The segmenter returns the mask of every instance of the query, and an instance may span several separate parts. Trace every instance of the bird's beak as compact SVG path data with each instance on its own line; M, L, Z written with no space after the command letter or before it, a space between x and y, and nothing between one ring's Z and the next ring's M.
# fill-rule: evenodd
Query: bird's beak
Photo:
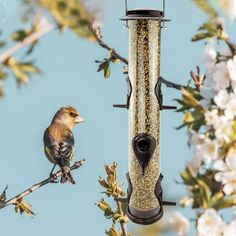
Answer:
M83 117L77 116L75 119L75 123L80 123L85 122L85 119Z

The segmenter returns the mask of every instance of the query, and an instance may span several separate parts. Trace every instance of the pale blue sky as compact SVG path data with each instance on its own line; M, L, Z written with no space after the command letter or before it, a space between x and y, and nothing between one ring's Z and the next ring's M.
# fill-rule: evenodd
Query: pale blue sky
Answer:
M52 166L44 156L42 137L44 130L49 124L53 115L59 107L70 104L77 107L81 115L86 118L86 123L82 124L74 130L76 141L76 159L86 158L86 164L78 171L73 173L78 185L48 185L24 199L33 205L33 209L37 216L33 219L15 213L13 207L4 208L0 213L0 236L31 236L52 235L63 236L67 234L74 236L102 236L110 224L103 216L101 211L93 204L103 196L99 194L102 190L97 181L99 175L103 175L103 164L115 161L119 163L119 176L122 182L126 183L125 176L128 168L127 145L127 130L128 126L127 111L112 108L112 104L125 101L126 95L126 86L121 65L112 66L112 77L108 80L104 80L102 73L96 73L97 67L93 60L105 58L108 53L96 45L79 38L67 30L64 34L52 32L43 37L34 54L39 66L44 71L41 76L34 77L26 87L18 89L12 76L5 82L5 91L6 97L0 101L0 141L1 145L0 190L9 184L8 197L13 196L33 184L47 177ZM193 67L201 62L203 43L192 44L189 40L205 17L189 0L169 1L167 3L167 16L172 20L162 35L162 75L167 79L180 83L186 84L189 77L189 72ZM176 184L174 180L179 180L179 173L184 167L185 162L190 159L190 153L187 146L186 130L177 131L173 128L181 124L182 115L171 111L163 111L162 116L161 154L162 162L162 171L165 177L163 182L165 198L178 201L180 197L184 196L184 187ZM104 9L103 32L106 41L117 49L122 55L127 56L128 48L127 32L123 27L123 23L118 20L124 14L124 6L123 1L107 0ZM20 27L19 18L19 0L0 0L4 5L6 17L0 23L7 34ZM179 96L179 92L171 89L164 89L164 99L166 104L173 105L172 100ZM155 7L157 1L139 1L131 1L130 7L149 6ZM172 210L178 210L177 206Z

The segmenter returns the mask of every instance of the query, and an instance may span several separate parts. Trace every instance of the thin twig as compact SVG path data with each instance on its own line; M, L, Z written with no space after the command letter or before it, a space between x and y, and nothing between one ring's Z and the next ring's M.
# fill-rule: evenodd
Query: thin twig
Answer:
M35 184L29 188L28 188L21 193L3 203L0 203L0 209L1 209L10 205L15 205L19 199L21 199L35 191L44 186L50 183L53 183L55 179L61 176L63 171L59 170L53 176L46 179L36 184ZM70 168L71 172L72 171L79 168L84 164L85 160L84 159L74 163Z
M110 46L106 43L105 42L102 38L103 38L100 34L100 28L99 30L95 28L94 29L91 25L91 30L95 37L98 44L103 48L109 51L112 51L112 55L117 59L118 59L127 65L128 65L128 60L120 55L121 54L118 54L114 48Z
M233 43L229 40L231 39L226 39L224 40L225 42L229 48L232 54L232 57L230 58L234 57L236 50Z
M162 79L162 83L166 85L167 87L172 88L179 90L182 90L182 88L186 88L188 87L178 84L174 83L170 81L166 80L163 78Z
M120 221L120 225L122 233L122 236L127 236L126 223L124 221ZM123 214L122 207L121 209L121 204L117 199L116 203L117 201L117 206L120 213Z
M96 38L97 42L102 48L107 49L107 50L112 52L113 57L120 60L121 61L125 64L128 65L128 61L127 59L123 57L119 54L117 52L114 48L110 46L104 41L102 36L100 35L100 31L97 32L97 30L91 27L93 33ZM164 83L167 87L172 88L179 90L182 90L180 89L185 88L185 86L178 84L172 82L164 79L162 79L163 85Z
M41 29L34 32L23 40L22 42L17 43L12 47L8 49L0 55L0 64L3 64L8 59L15 54L20 50L26 46L30 45L47 33L50 31L52 31L55 27L54 25L48 22L45 25L45 22L43 26Z
M57 27L47 21L46 20L46 24L43 25L42 29L33 33L29 36L24 39L23 41L16 44L12 47L8 49L3 53L0 56L0 64L3 64L8 59L26 46L30 45L37 40L47 33L51 31ZM97 33L97 29L90 27L92 32L94 35L98 44L103 48L109 51L111 51L114 58L118 59L125 64L128 65L128 60L120 55L114 48L110 46L103 40L101 35ZM163 83L168 87L178 89L176 90L181 90L184 86L171 82L167 80L163 79Z

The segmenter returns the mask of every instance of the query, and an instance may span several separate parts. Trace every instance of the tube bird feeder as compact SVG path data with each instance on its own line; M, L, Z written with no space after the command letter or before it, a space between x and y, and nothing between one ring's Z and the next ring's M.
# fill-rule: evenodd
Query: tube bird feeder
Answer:
M120 19L125 21L129 32L129 57L128 76L127 80L128 84L127 104L123 105L114 105L114 107L129 109L129 173L127 174L128 184L127 198L128 204L127 216L135 223L146 225L151 224L159 220L163 215L163 205L175 205L175 203L163 201L162 196L162 192L161 181L163 177L161 173L160 164L160 111L164 109L176 109L172 106L163 106L162 101L161 85L162 79L160 74L161 36L161 30L165 22L169 20L165 19L165 2L163 1L163 10L143 9L127 10L127 0L126 1L126 15Z

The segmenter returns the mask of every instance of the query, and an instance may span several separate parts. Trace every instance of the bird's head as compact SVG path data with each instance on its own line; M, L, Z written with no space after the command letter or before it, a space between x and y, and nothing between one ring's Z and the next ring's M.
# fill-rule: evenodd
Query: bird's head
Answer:
M84 122L85 120L84 118L80 117L78 112L74 107L68 106L67 107L63 107L58 110L53 119L52 122L56 123L60 123L67 126L68 128L72 129L76 124Z

